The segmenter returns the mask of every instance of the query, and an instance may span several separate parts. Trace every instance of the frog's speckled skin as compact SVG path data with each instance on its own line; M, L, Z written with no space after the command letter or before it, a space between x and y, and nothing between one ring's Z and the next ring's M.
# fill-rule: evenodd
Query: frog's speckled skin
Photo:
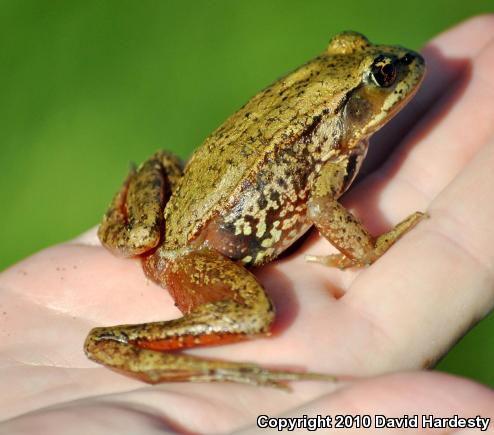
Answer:
M423 217L423 213L415 213L386 234L374 239L337 200L352 182L366 153L368 137L394 115L412 96L424 74L424 63L419 55L401 47L374 45L359 33L347 32L335 36L324 53L259 93L215 131L194 154L183 173L177 160L161 151L133 172L113 201L99 229L99 236L105 246L117 253L128 256L145 254L144 269L149 276L169 289L184 317L170 321L94 329L87 338L85 348L89 357L108 366L133 374L149 382L180 380L234 381L277 386L282 381L319 377L313 374L269 371L251 364L210 361L182 355L168 354L162 351L204 344L229 342L268 332L274 316L273 308L262 287L243 266L260 266L276 257L314 224L323 236L340 250L341 254L308 259L343 268L370 264L386 251L392 243Z

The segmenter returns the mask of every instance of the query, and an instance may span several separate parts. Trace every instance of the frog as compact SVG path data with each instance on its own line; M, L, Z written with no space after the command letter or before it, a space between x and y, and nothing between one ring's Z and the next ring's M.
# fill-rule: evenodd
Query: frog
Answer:
M220 345L268 335L275 316L273 303L250 269L272 262L314 226L339 252L323 256L307 255L306 260L341 269L368 266L375 262L402 236L428 215L422 212L413 213L384 234L373 237L365 227L339 200L353 182L367 153L370 136L392 118L415 94L425 74L425 62L419 53L399 46L373 44L359 32L347 31L334 35L323 53L259 92L204 140L184 167L177 157L163 150L157 152L137 168L133 168L114 197L98 230L100 243L117 256L141 258L144 272L150 279L168 290L182 314L179 318L156 322L93 328L84 343L85 354L92 360L109 368L152 384L164 382L233 382L282 388L291 381L311 379L335 380L333 375L303 371L275 370L252 363L209 359L177 351L208 345Z

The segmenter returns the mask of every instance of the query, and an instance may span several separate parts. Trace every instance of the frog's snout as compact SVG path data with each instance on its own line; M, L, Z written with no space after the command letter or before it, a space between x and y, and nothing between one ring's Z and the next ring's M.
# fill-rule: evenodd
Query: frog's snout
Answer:
M410 70L414 70L421 75L425 69L425 59L418 53L410 50L406 53L400 58L398 60L400 63Z
M399 60L406 65L409 65L415 61L420 65L422 65L425 63L424 59L420 54L413 51L409 51Z

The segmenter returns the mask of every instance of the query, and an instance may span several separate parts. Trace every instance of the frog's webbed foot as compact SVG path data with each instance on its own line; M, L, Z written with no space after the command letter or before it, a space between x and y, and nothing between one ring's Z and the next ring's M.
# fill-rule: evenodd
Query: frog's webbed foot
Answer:
M167 353L144 349L136 345L106 339L99 341L95 335L90 335L86 341L85 347L87 356L95 361L103 364L114 370L152 384L167 382L233 382L261 386L273 387L288 390L286 382L304 380L335 381L335 377L329 375L306 372L297 372L270 370L255 364L206 359L183 354Z
M181 164L176 157L161 150L144 162L137 170L133 168L121 188L114 197L108 209L98 230L98 235L103 245L117 255L127 257L139 255L146 252L155 247L159 243L163 226L163 209L182 174Z
M371 236L361 222L347 210L335 199L335 192L340 192L345 181L346 171L334 164L328 163L323 169L321 176L317 179L311 193L308 203L308 216L323 237L339 250L341 254L336 254L325 256L317 256L309 255L305 257L309 261L343 269L351 267L370 265L382 255L403 235L428 215L421 212L415 212L389 231L377 237Z
M213 250L203 250L181 256L169 261L158 279L167 286L184 316L173 320L136 325L127 325L93 329L86 339L85 350L89 358L104 365L151 383L174 381L228 381L285 388L284 382L304 379L335 380L332 376L309 373L267 369L254 364L206 359L169 351L203 345L229 343L268 333L274 317L274 309L264 290L252 274L244 268Z

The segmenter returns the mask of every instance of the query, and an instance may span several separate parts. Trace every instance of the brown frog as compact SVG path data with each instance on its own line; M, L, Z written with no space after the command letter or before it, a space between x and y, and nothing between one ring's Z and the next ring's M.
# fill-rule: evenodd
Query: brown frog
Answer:
M141 256L146 275L170 291L184 317L168 321L96 328L90 332L85 343L86 354L94 361L153 383L169 381L230 381L279 386L285 381L312 378L326 379L325 375L268 370L253 364L210 360L166 351L208 344L222 344L268 333L275 315L273 307L263 288L246 268L264 264L276 258L313 225L339 250L340 254L319 257L309 256L310 260L342 268L368 265L380 257L398 238L421 220L425 214L416 212L388 232L373 238L357 219L337 201L356 177L367 150L369 136L390 119L414 94L424 74L424 61L420 55L402 47L371 44L363 35L345 31L335 36L322 54L260 92L209 136L183 169L176 158L163 151L158 152L131 173L109 207L98 232L102 244L119 256Z

